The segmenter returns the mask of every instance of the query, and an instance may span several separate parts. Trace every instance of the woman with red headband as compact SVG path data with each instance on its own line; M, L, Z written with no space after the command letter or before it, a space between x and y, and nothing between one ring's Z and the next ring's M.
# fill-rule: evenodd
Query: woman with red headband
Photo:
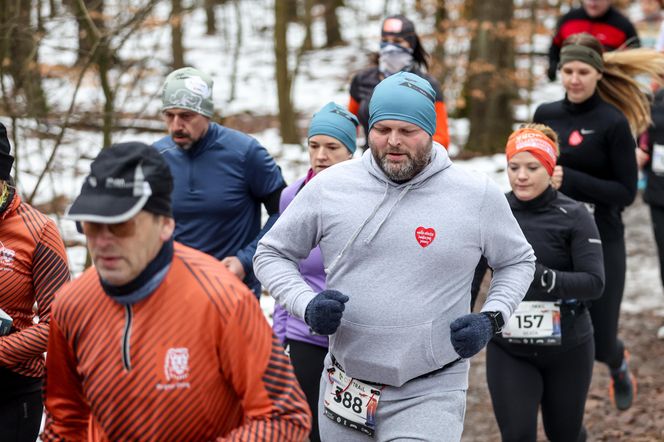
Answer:
M636 143L634 134L643 133L651 122L649 98L644 93L642 85L634 79L638 73L656 77L664 72L664 55L651 49L636 49L604 53L601 43L589 33L571 35L563 43L559 67L566 94L563 100L540 105L532 120L552 127L560 139L560 159L554 175L561 192L576 200L587 203L593 208L595 221L602 241L606 279L605 289L601 299L592 303L590 310L594 328L596 359L608 365L611 375L610 396L618 410L629 409L636 395L636 384L628 365L628 355L622 342L618 337L618 323L626 273L626 254L622 210L634 201L637 190L637 168L635 154Z
M586 398L591 380L594 356L593 330L590 316L584 302L601 296L604 283L601 242L592 216L584 205L556 191L550 184L557 158L557 136L549 127L538 124L528 124L511 134L507 143L508 177L512 190L507 197L513 213L537 257L535 277L523 301L501 333L492 339L486 349L487 378L495 415L504 441L537 441L537 414L541 405L544 427L548 440L565 442L586 440L582 422Z

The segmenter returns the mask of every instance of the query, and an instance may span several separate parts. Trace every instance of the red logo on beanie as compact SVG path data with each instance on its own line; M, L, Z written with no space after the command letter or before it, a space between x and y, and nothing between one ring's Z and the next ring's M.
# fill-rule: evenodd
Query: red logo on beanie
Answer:
M436 231L432 228L426 228L422 226L418 226L415 232L416 239L420 246L424 248L431 244L436 236Z
M577 146L581 144L583 140L583 137L578 130L574 130L570 135L568 139L568 144L571 146Z

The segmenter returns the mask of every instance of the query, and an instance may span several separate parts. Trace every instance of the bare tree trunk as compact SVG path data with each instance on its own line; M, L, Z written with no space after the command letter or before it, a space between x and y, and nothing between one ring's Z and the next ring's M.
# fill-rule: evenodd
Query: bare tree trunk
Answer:
M205 0L204 3L206 15L206 35L216 35L216 28L215 7L217 2L214 0Z
M75 0L75 5L77 9L77 16L81 17L81 22L85 27L86 33L92 40L92 54L94 63L98 66L99 76L105 100L104 104L103 119L103 146L110 146L112 142L112 133L114 117L114 105L115 93L109 81L109 72L113 66L114 54L109 45L109 40L96 25L92 16L86 7L85 0Z
M95 38L91 35L85 22L86 18L81 16L77 4L77 0L65 0L65 4L70 8L77 21L78 31L78 44L77 65L83 65L89 57L95 44ZM98 30L103 33L105 29L104 14L104 0L83 0L88 15Z
M5 31L6 40L2 42L0 60L8 64L7 69L13 80L14 84L13 90L14 96L22 93L26 101L26 108L24 112L29 116L37 118L43 117L47 114L48 108L45 95L42 87L38 56L38 41L39 35L31 25L31 10L34 3L30 0L6 0L0 3L0 26Z
M103 47L102 51L99 55L98 62L99 74L103 93L105 98L103 116L103 146L110 146L112 143L112 134L114 122L114 107L115 93L109 81L109 73L113 64L113 54L109 51L107 47Z
M445 4L445 0L436 0L435 24L435 32L436 44L432 52L430 73L438 80L442 87L445 85L447 74L445 59L446 52L445 47L447 32L446 26L448 16Z
M424 17L425 13L426 14L424 2L421 0L415 0L415 4L414 8L417 13Z
M280 124L282 141L285 143L300 143L295 120L295 114L291 98L291 85L292 79L289 72L288 61L288 49L286 36L288 23L288 11L286 2L276 0L275 3L275 44L274 48L276 61L275 65L276 71L275 75L277 83L279 110L279 120Z
M298 0L279 0L285 4L287 21L290 23L298 22Z
M535 84L535 77L534 73L535 65L535 43L537 24L537 18L538 0L530 0L530 5L529 9L530 17L529 25L530 31L530 41L529 39L530 49L528 59L529 63L528 76L528 81L527 98L526 105L529 110L532 103L532 94Z
M305 28L305 35L304 40L302 45L302 49L306 51L313 49L312 32L311 28L312 24L312 16L311 11L314 5L314 0L304 0L303 9L304 7L303 20L303 25Z
M325 7L325 12L324 17L326 32L326 42L325 47L331 47L344 44L340 31L339 21L337 15L337 8L343 5L343 0L323 0L322 2Z
M183 37L182 30L182 26L183 10L181 0L172 0L171 25L172 47L172 54L173 58L172 63L172 68L177 69L185 66L184 59L184 50L182 38Z
M471 20L476 26L471 42L467 89L469 97L469 106L470 130L466 149L487 154L500 152L504 147L506 140L512 129L513 119L512 99L517 96L514 84L515 77L514 44L510 29L513 12L513 0L494 0L490 2L482 0L470 0Z
M238 0L234 0L233 4L235 12L236 36L235 41L235 46L233 50L233 62L230 80L230 89L228 101L231 102L235 99L235 95L237 82L237 74L241 49L243 42L242 36L243 34L243 28L241 12L241 7Z
M43 33L45 29L43 21L42 10L43 4L43 0L36 0L36 10L37 24L37 28L38 32Z

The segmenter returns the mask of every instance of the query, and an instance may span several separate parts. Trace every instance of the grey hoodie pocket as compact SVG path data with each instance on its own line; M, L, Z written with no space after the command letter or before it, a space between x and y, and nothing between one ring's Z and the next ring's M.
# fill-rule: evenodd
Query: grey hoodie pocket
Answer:
M348 375L366 381L394 386L400 386L412 379L437 369L441 367L434 356L432 341L432 323L428 322L407 326L387 326L365 325L350 322L342 318L340 327L330 341L330 351L342 366Z

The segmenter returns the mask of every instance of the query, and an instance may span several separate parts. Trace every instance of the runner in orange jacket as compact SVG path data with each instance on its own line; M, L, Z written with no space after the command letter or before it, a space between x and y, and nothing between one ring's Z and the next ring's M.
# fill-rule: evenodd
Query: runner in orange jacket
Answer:
M54 221L22 201L15 189L10 175L13 159L5 127L0 122L0 308L4 314L3 322L0 326L0 390L2 397L0 404L0 439L4 441L35 440L38 435L43 412L41 389L45 363L43 354L46 349L53 295L70 277L64 245ZM35 302L38 308L34 312ZM35 316L40 318L35 323Z
M90 174L66 216L80 222L95 266L60 291L54 309L48 349L45 402L51 418L44 431L44 440L172 440L303 441L310 430L310 412L288 360L249 289L215 258L172 241L174 222L171 215L172 180L168 166L156 149L140 143L124 143L104 149L92 164Z

